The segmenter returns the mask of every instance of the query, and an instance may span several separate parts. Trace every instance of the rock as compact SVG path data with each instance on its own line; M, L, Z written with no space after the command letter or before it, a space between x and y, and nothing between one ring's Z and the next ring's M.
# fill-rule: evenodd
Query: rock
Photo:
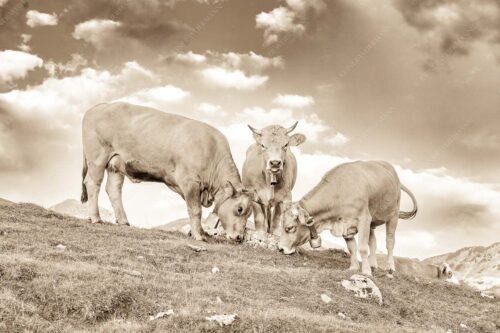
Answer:
M123 272L125 273L125 274L136 277L141 277L142 279L143 275L141 272L133 270L129 271L128 270Z
M341 319L345 320L346 318L347 320L347 317L344 313L340 312L337 314Z
M143 260L146 258L144 256L140 255L136 257L138 258L136 259Z
M57 244L55 248L62 251L66 250L66 246L62 244Z
M220 269L217 267L215 266L213 267L211 272L213 273L211 274L216 274L220 272Z
M320 296L322 301L327 304L331 302L332 300L329 296L325 294L321 294L321 296Z
M236 314L233 314L229 315L215 315L208 317L206 317L206 320L210 321L214 321L218 323L221 327L231 325L236 319Z
M373 281L369 278L358 274L355 274L350 277L350 280L342 280L341 285L346 289L355 293L355 296L361 298L373 298L381 305L383 304L383 300L382 295L379 289Z
M460 328L466 330L468 329L468 326L462 323L460 323Z
M481 291L480 294L481 297L490 299L494 299L495 297L495 296L491 294L486 291Z
M199 246L188 244L187 246L193 250L193 251L198 252L205 252L208 250L205 247Z
M255 247L261 247L269 249L274 251L278 249L279 236L278 236L265 233L257 231L251 229L247 229L245 236L245 242L249 245Z
M171 309L168 310L164 312L160 312L157 314L153 316L154 315L149 316L149 319L150 321L163 318L174 315L174 311Z

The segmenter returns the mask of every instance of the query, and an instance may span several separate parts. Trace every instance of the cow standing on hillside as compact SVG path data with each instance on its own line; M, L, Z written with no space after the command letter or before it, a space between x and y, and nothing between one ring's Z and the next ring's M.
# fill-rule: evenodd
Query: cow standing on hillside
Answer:
M227 139L221 132L205 123L150 108L124 103L99 104L85 113L83 121L83 145L84 157L82 191L82 202L90 201L88 206L91 222L96 223L101 221L98 209L98 195L106 169L108 174L106 187L118 224L129 225L122 203L122 188L125 175L133 182L146 181L164 183L186 201L190 220L192 236L197 240L204 240L206 235L201 225L202 206L209 207L215 202L214 214L217 214L229 238L240 241L244 238L246 222L252 210L253 192L246 191L241 182L240 175L233 160Z
M298 202L287 204L283 213L283 231L280 237L279 248L286 254L295 253L296 247L317 236L316 229L323 230L329 229L334 235L344 237L351 256L351 264L350 269L359 270L356 241L354 237L358 232L359 250L362 261L362 274L371 275L371 267L377 268L375 227L386 223L386 245L388 253L389 274L395 271L393 252L395 241L395 232L399 218L404 219L413 218L417 212L417 204L414 195L401 183L395 170L389 163L381 161L358 161L340 165L327 172L319 183ZM400 212L400 202L401 190L407 193L413 202L414 208L411 212Z
M291 136L288 135L297 127L297 121L294 125L287 129L277 125L268 126L261 130L256 129L248 125L256 142L249 147L247 151L242 173L243 184L247 187L255 189L257 194L257 202L253 202L253 210L256 230L264 232L273 233L278 231L283 202L287 200L291 202L291 192L295 184L297 173L297 163L295 157L288 147L301 145L306 139L304 135L297 133Z

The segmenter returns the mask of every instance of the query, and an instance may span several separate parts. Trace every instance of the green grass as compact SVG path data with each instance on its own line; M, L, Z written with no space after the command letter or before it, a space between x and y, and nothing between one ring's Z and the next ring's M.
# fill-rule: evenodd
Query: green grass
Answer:
M196 243L180 234L111 225L92 225L83 220L66 217L31 204L0 204L0 332L210 332L227 331L270 332L394 332L444 332L449 329L459 333L461 322L476 332L494 332L500 328L499 301L480 298L478 291L441 282L398 275L392 281L381 272L376 272L374 279L384 296L385 304L381 307L375 301L358 299L342 288L339 282L352 274L346 270L350 261L339 251L306 252L293 256L285 256L272 251L214 241L204 244L208 252L196 253L185 245ZM221 327L206 320L207 315L237 313L238 318L231 327ZM150 321L149 316L173 308L176 316ZM326 305L320 298L323 292L334 300ZM220 267L220 274L211 274L212 266ZM351 320L340 319L338 312L346 314ZM65 250L56 249L58 243L67 246Z

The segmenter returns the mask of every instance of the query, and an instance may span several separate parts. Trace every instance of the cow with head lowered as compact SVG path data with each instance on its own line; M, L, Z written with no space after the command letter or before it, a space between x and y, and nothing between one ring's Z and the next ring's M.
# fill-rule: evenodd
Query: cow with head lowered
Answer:
M291 192L295 184L297 175L297 163L294 154L290 151L290 147L302 144L306 139L304 135L298 133L289 135L297 127L297 122L288 129L278 125L271 125L259 130L248 125L253 134L255 141L248 149L246 153L246 159L243 166L242 177L244 186L255 190L257 199L252 203L256 230L269 233L277 233L279 229L279 223L284 201L291 201Z
M246 190L242 184L239 172L234 162L227 139L221 132L205 123L146 107L123 103L106 103L98 105L87 111L84 117L82 131L84 160L82 190L82 203L87 201L91 222L96 223L101 221L98 209L98 194L106 170L107 172L106 189L119 224L129 225L122 203L121 197L124 178L127 177L133 182L145 181L162 183L181 196L186 202L191 225L191 234L197 240L204 240L206 235L201 225L202 206L208 207L215 203L214 212L220 220L228 238L243 242L247 220L252 211L253 192Z

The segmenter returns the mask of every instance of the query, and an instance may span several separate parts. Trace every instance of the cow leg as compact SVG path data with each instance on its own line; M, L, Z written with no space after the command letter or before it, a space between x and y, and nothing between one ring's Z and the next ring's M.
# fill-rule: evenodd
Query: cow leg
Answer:
M264 209L262 205L258 203L254 202L252 204L252 208L254 216L254 220L255 230L258 231L265 233L267 232L267 227L265 221Z
M372 228L370 228L369 241L369 251L370 249L369 260L370 266L373 272L378 267L376 255L377 245L375 233L375 230Z
M108 168L106 187L106 191L108 195L112 205L115 215L118 224L123 225L129 225L127 217L123 207L122 198L122 189L124 181L124 175L118 172L113 171Z
M370 216L360 216L358 219L358 230L359 252L361 257L362 265L362 274L370 276L372 275L371 268L368 260L369 242L371 218Z
M191 224L191 232L192 236L195 240L202 241L206 241L207 235L204 231L201 224L202 209L201 204L201 193L199 183L193 182L182 188L184 195L185 200L187 204L188 212Z
M88 171L84 181L87 189L88 195L88 207L89 217L92 223L102 223L102 221L99 212L98 204L98 200L100 189L104 175L105 170L106 166L106 159L101 159L101 161L95 162L88 161Z
M277 204L276 204L274 209L274 213L272 217L271 228L271 234L279 235L280 221L282 212L281 207L281 205L283 204L279 203Z
M359 264L357 256L357 248L356 241L354 237L350 238L344 238L346 242L346 244L350 254L350 265L349 270L355 270L355 271L359 270Z
M395 271L395 265L394 261L393 252L395 244L395 233L397 226L399 217L400 216L396 215L386 224L386 245L388 257L387 258L388 262L389 274L393 274Z

